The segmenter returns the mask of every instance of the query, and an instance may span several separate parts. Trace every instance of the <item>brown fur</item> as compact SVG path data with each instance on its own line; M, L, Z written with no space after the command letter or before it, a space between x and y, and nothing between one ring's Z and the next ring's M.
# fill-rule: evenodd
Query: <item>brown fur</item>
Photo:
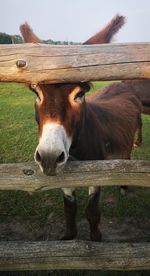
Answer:
M137 98L132 93L129 88L127 84L118 83L107 87L103 91L103 93L100 91L88 98L84 110L83 121L80 133L80 139L78 144L75 149L72 150L72 155L80 160L109 159L115 159L120 158L125 159L129 159L131 152L134 139L135 132L137 128L138 120L139 115L141 111L141 105Z
M85 210L86 217L89 223L90 227L90 239L93 241L101 241L101 233L99 229L100 215L99 196L100 198L100 189L101 188L97 187L95 193L90 196L89 199L88 204Z
M29 43L40 43L41 41L34 33L28 23L27 22L23 24L20 26L20 31L24 39L24 42Z
M66 223L66 232L62 239L65 240L72 239L76 237L77 233L76 219L77 209L77 205L76 201L75 194L71 198L67 196L64 196L64 211Z
M97 44L110 43L112 39L112 38L124 24L125 22L125 17L117 15L113 18L104 29L99 32L83 43L84 44Z
M114 83L109 85L104 88L103 88L98 92L102 94L108 93L106 94L111 93L111 88L113 85L113 89L114 91L119 88L120 90L120 91L126 87L126 90L130 93L134 95L134 99L136 95L138 102L137 100L138 104L140 99L141 105L142 103L142 98L141 100L142 95L142 91L145 96L146 92L147 94L145 84L146 86L146 80L141 83L141 87L143 87L143 92L142 89L139 90L139 94L138 96L135 90L134 85L132 86L130 83L130 81L123 81L118 84L119 83ZM133 146L136 147L140 146L142 142L142 122L141 113L140 113L138 117L137 124L137 138L134 142ZM138 81L133 80L133 85L136 82L138 87ZM143 105L140 106L142 107L141 111L142 113L143 111ZM148 87L148 82L147 85Z
M148 80L127 80L123 82L126 83L131 86L131 87L133 91L134 95L138 96L137 97L141 102L143 107L142 110L143 113L146 114L150 115L150 80L146 79Z
M67 132L68 136L73 136L77 125L78 125L83 107L79 105L71 105L71 104L68 98L72 91L72 90L78 86L78 84L53 84L51 85L41 84L39 85L43 93L43 96L44 100L39 106L37 103L35 104L36 112L36 118L38 122L39 126L39 135L41 136L43 130L43 126L47 120L48 121L54 123L58 123L64 125L65 128ZM80 84L80 88L81 90L83 86L86 92L89 88L89 85L85 88L84 84Z
M118 15L116 15L108 24L104 29L100 31L92 37L83 43L84 44L97 44L108 43L110 42L112 38L124 24L125 22L125 17ZM26 22L20 26L20 30L25 42L28 43L35 42L39 43L42 42L41 39L36 36L32 30L29 24Z
M132 92L129 85L124 83L115 83L106 87L90 97L87 98L87 100L84 104L73 106L68 99L73 90L78 84L60 84L58 90L58 85L40 85L43 92L44 101L40 106L36 105L37 118L39 123L40 133L41 135L43 126L46 121L56 122L64 126L69 136L73 136L73 141L71 151L71 155L80 160L105 159L114 158L130 158L130 155L134 139L134 135L138 125L138 118L141 111L141 107L140 103L136 97ZM76 136L80 135L79 145L77 146ZM98 136L102 139L97 141L93 138ZM93 137L91 137L91 133L93 133ZM84 88L80 87L81 91ZM96 151L98 147L99 151Z

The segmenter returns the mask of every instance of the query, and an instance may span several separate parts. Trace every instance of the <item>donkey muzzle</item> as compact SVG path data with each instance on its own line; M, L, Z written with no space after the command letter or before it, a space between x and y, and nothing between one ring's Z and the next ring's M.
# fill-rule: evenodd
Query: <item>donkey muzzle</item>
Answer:
M63 126L58 124L46 123L43 128L42 134L39 140L39 144L36 149L34 157L36 162L40 167L42 172L47 175L53 175L57 174L62 171L65 164L66 163L69 156L69 150L71 142L70 141Z
M62 169L66 162L67 157L64 151L50 152L52 153L48 152L46 153L41 151L40 149L37 149L35 153L35 160L38 164L40 167L43 173L50 176L51 175L55 175Z

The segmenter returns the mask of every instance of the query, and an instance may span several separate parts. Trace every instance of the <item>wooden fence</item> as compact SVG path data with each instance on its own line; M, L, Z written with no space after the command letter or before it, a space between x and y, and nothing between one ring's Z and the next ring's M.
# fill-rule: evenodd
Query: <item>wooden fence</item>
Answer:
M0 45L0 81L12 81L29 83L38 82L54 83L61 82L71 82L88 81L109 80L131 79L144 78L150 78L150 43L132 43L128 44L109 44L95 45L65 46L52 46L40 44L30 44L4 45Z
M0 165L1 182L0 183L0 190L21 190L26 191L31 193L37 191L42 191L51 189L55 188L74 187L95 186L99 185L104 186L110 186L114 185L119 186L128 183L128 185L146 187L150 187L150 161L120 160L112 160L110 161L88 161L80 162L76 161L68 162L65 169L63 174L56 176L52 176L50 177L43 174L35 163L6 164Z
M71 269L91 269L122 270L143 270L150 269L150 242L128 243L111 243L101 242L103 243L84 241L46 241L44 242L0 242L0 271L27 270ZM1 182L0 183L0 190L21 190L29 192L40 191L56 188L79 186L99 185L103 186L118 185L122 185L126 184L135 186L150 187L150 161L120 160L115 160L111 161L104 161L68 162L63 175L50 177L43 175L36 164L32 163L12 164L4 164L0 165Z
M51 46L37 44L21 45L4 45L0 46L0 81L13 81L29 83L43 82L47 83L66 82L101 80L126 79L143 78L150 78L150 43L124 44L92 46L59 46L55 47ZM140 241L137 243L123 243L78 241L54 241L32 242L18 242L0 242L0 271L38 270L61 269L85 269L94 270L98 269L109 270L146 270L150 269L150 243ZM0 165L0 172L1 176L0 185L0 190L21 190L30 192L47 190L53 188L87 186L102 185L100 186L119 185L125 184L135 186L150 187L150 161L141 161L115 160L113 161L69 162L63 174L56 177L48 177L43 175L39 170L36 165L32 163L12 164L4 164Z

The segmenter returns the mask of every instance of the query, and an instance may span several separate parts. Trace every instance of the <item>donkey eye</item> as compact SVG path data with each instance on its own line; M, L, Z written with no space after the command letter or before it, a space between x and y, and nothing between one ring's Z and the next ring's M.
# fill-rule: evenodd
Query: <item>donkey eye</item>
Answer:
M43 99L43 93L41 88L38 84L34 83L32 83L29 87L35 94L37 96L36 101L38 103L42 101Z
M38 104L41 100L41 99L38 93L36 92L35 91L36 97L36 101Z
M41 100L38 94L36 94L36 101L35 99L36 103L40 103Z
M36 102L39 103L40 103L41 100L39 96L36 97Z
M85 92L83 91L81 91L75 95L74 100L75 102L82 103L84 100Z

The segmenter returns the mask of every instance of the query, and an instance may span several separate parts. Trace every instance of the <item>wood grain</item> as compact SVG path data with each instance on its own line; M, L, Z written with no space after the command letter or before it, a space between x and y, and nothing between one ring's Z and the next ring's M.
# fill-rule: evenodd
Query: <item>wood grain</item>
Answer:
M9 81L31 83L44 82L48 83L65 82L93 81L104 80L136 79L137 78L150 78L150 43L130 43L126 44L114 44L92 45L64 46L54 46L39 44L26 44L0 45L0 81Z
M21 190L29 192L48 190L53 188L72 187L95 186L99 185L102 186L110 186L114 185L118 186L123 185L128 185L146 187L150 187L150 161L122 160L113 160L109 161L91 161L77 162L79 161L68 162L62 174L57 176L45 176L40 170L38 166L34 163L30 163L0 164L0 190Z
M75 269L98 270L100 269L105 270L146 270L150 269L150 243L102 243L86 241L48 241L44 242L0 242L0 271L9 271L40 270Z

